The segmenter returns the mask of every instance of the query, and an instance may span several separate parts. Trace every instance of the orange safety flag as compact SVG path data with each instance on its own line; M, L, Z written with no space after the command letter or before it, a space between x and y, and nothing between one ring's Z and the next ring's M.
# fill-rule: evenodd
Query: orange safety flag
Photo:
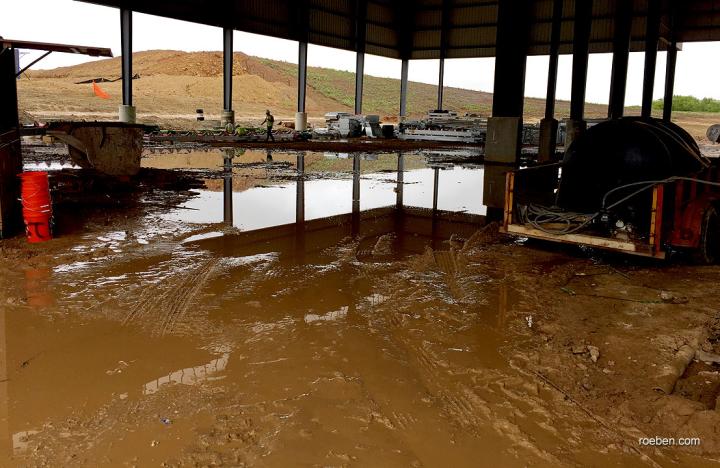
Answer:
M95 95L103 99L108 99L110 98L109 94L108 94L103 90L93 81L92 86L93 84L93 90Z

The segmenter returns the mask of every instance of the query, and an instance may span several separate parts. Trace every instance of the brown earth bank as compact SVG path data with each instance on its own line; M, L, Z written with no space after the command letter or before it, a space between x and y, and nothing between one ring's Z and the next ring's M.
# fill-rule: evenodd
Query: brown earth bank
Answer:
M205 175L145 168L134 186L110 185L88 172L66 171L59 186L58 239L30 246L21 237L0 241L0 309L4 366L0 384L0 465L43 466L509 466L720 466L720 368L713 355L720 353L720 299L716 293L720 267L689 266L681 257L662 263L504 237L478 217L413 209L375 209L352 222L345 216L307 222L301 232L293 226L246 233L218 224L195 224L182 220ZM260 172L256 166L238 167L236 177L256 181L242 183L240 190L259 190L287 171L291 157L279 157ZM640 440L655 438L699 438L699 446L643 446Z
M157 50L133 53L133 71L141 77L133 81L134 99L140 121L169 128L205 128L213 123L198 123L195 119L195 109L204 108L208 120L219 121L222 105L222 52L189 52ZM80 81L103 78L114 80L120 76L120 58L113 58L50 70L31 71L18 80L19 104L28 121L36 119L116 119L121 93L121 81L99 83L112 99L100 99L93 94L91 83L75 84ZM297 67L293 64L235 53L233 76L234 104L238 120L247 125L256 125L261 122L266 109L271 108L279 120L293 121L296 108ZM307 107L311 123L321 124L323 113L331 111L353 111L354 73L314 67L309 67ZM367 76L365 80L364 113L380 115L385 121L396 121L399 105L399 80ZM492 104L492 93L449 87L444 92L445 107L462 113L469 112L489 116ZM411 82L408 93L408 108L411 117L420 117L436 106L436 85ZM717 114L693 113L675 113L675 121L701 141L708 127L720 121ZM531 122L537 121L544 116L544 99L525 98L525 119ZM604 118L607 114L607 106L588 103L585 111L589 118ZM569 116L569 102L557 101L558 119ZM639 107L627 108L628 115L639 115Z

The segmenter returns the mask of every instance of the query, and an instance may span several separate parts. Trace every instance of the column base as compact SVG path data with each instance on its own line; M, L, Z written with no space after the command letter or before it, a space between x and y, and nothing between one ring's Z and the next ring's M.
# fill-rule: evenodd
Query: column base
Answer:
M566 151L570 147L571 143L581 135L587 128L587 122L583 120L566 119L566 133L564 146Z
M233 124L234 126L235 120L235 112L232 110L223 110L221 114L221 118L220 123L222 127L224 127L229 124Z
M506 185L506 179L507 173L517 169L516 165L497 163L486 163L484 166L483 189L483 204L488 208L487 215L502 213L504 209Z
M295 130L298 131L303 131L307 130L307 113L305 112L297 112L295 116Z
M506 164L515 164L519 161L521 146L521 134L523 126L522 117L492 117L488 119L485 147L485 161Z
M538 162L543 163L549 162L555 160L555 154L557 141L558 121L553 118L543 118L540 123L540 135L538 153Z
M119 105L119 121L124 123L135 124L136 122L136 107L131 105Z

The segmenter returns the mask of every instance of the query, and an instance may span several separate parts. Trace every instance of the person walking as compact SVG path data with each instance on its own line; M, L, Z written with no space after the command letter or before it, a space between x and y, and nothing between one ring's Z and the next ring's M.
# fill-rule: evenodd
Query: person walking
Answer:
M266 124L267 132L266 139L266 143L271 138L273 142L275 141L272 132L273 127L274 123L274 117L271 113L270 110L266 110L266 115L265 119L261 124L261 125Z

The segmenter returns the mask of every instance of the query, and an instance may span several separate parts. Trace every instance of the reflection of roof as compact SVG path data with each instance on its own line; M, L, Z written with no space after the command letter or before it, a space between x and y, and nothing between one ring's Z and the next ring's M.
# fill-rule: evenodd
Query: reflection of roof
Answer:
M79 54L94 56L113 57L111 50L107 48L50 43L8 39L0 38L2 44L2 48L32 49L39 50Z
M181 2L166 0L143 1L135 0L79 0L107 6L128 8L139 12L292 40L306 40L313 44L348 50L359 50L364 46L367 53L395 58L428 59L440 57L440 44L445 43L447 58L481 57L494 56L497 26L498 0L230 0L211 5L201 0L185 0ZM672 15L676 20L677 41L682 42L720 40L720 8L715 0L659 0L661 11L661 43L666 44L670 36L670 6L673 2L678 12ZM590 53L612 52L615 6L620 0L595 0L592 11L593 19L590 35ZM530 55L548 54L554 0L522 0L531 2ZM631 51L641 51L644 46L648 0L630 0L633 4ZM560 53L572 52L573 26L576 0L565 0L562 20ZM520 4L520 0L501 0Z

